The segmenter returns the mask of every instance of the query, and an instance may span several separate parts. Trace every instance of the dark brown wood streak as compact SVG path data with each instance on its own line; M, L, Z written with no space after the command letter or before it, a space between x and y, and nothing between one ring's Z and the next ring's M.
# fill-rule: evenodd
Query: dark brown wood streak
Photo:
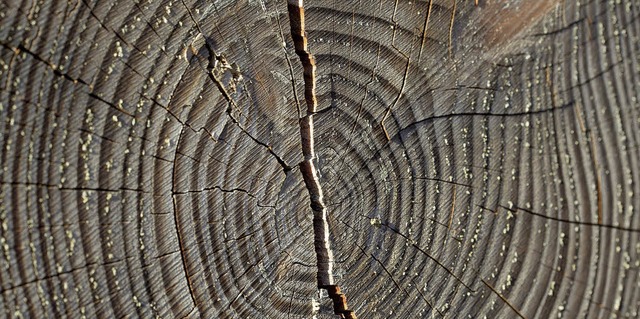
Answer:
M387 318L558 318L640 318L640 0L304 0L37 0L0 0L0 318L263 318L286 319Z

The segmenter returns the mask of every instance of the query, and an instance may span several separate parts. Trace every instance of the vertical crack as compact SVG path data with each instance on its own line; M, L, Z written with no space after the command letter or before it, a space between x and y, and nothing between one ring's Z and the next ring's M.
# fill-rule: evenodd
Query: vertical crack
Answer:
M315 74L316 68L315 59L308 49L305 26L303 0L288 0L288 8L292 39L294 43L295 52L299 57L303 67L305 93L304 94L307 107L307 114L299 120L302 148L304 159L299 165L310 199L310 204L313 214L314 245L317 259L317 277L318 287L326 290L333 303L334 312L344 318L357 318L353 310L348 309L346 297L341 291L339 286L335 284L333 273L334 256L330 246L329 229L327 218L327 210L323 198L323 194L314 162L315 156L314 145L313 116L316 112L317 107Z

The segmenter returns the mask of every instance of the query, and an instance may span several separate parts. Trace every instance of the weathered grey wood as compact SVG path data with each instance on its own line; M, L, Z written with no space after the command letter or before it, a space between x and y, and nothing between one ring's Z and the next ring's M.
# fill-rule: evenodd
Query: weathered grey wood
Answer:
M305 1L304 8L307 47L296 54L294 42L302 40L285 1L28 1L0 0L0 313L6 318L338 318L325 288L340 287L337 294L359 318L578 318L636 318L640 309L640 101L640 4L634 0L489 0L377 1ZM320 188L327 217L332 259L320 273L314 243L314 214L310 198ZM317 106L308 108L310 63L305 54L314 57ZM302 140L315 142L305 149Z

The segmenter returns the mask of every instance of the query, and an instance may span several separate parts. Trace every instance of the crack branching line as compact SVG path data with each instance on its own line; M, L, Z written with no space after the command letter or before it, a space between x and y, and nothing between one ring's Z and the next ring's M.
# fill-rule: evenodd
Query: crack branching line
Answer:
M314 245L317 258L317 279L319 288L327 290L329 296L333 302L334 312L344 318L356 318L355 313L348 308L346 298L339 286L335 284L333 273L334 256L330 246L329 229L327 218L327 210L324 203L323 194L314 162L315 156L314 145L313 116L316 112L317 107L315 74L316 68L315 59L308 50L304 14L303 0L288 0L288 8L292 39L294 43L295 52L299 57L303 67L304 83L305 90L304 94L307 107L307 114L300 121L301 142L304 159L299 166L306 186L308 190L313 214Z
M56 76L61 77L76 84L80 83L86 86L91 90L93 89L93 86L86 81L78 77L78 78L72 76L68 73L63 72L61 68L49 61L45 58L32 51L21 43L17 47L13 47L10 43L0 40L0 46L4 47L11 51L15 54L19 54L23 52L38 61L46 65Z
M201 188L203 189L193 190L179 191L173 192L173 195L178 195L197 194L206 192L216 190L220 191L224 193L233 193L238 192L246 194L249 197L257 201L256 205L261 208L270 208L274 209L277 207L274 205L266 205L261 203L257 195L253 193L248 190L238 187L227 189L221 187L216 185L216 186Z
M394 227L385 222L383 224L382 221L379 225L384 227L388 229L407 240L407 243L419 251L434 262L443 269L450 275L459 283L462 285L472 293L476 292L471 286L467 284L450 269L420 246L416 242L416 241L411 238ZM368 218L370 217L361 215L361 217Z
M254 142L263 147L273 156L282 168L285 174L293 168L285 162L286 161L275 152L272 146L259 140L248 131L240 122L233 113L233 109L240 110L240 109L231 95L222 82L222 81L216 74L217 69L216 66L220 63L225 64L226 62L222 54L217 54L215 50L207 40L199 24L193 15L190 9L183 0L182 2L188 13L198 32L205 40L205 47L209 56L208 63L206 68L208 77L212 80L225 100L226 100L228 105L226 112L234 125L235 125Z
M505 296L500 293L491 285L486 281L483 279L480 280L494 293L514 311L520 318L525 319L527 318L505 297Z
M231 97L219 78L215 74L215 66L220 56L216 54L214 50L207 44L207 48L209 55L209 64L207 68L207 73L210 78L216 85L226 101L229 103L226 112L234 124L245 134L252 140L259 145L267 149L268 152L273 156L283 169L285 173L293 169L279 155L275 153L271 145L269 145L259 140L248 132L241 124L237 118L233 114L233 108L239 109L235 102Z
M521 207L515 206L511 206L499 205L497 206L509 211L513 213L523 212L530 215L554 221L561 223L565 223L574 225L601 228L613 229L623 231L631 232L640 233L640 229L619 225L606 224L602 224L600 220L597 222L582 222L577 220L573 220L565 219L553 216L550 216L540 213ZM483 209L488 210L485 206L476 205Z

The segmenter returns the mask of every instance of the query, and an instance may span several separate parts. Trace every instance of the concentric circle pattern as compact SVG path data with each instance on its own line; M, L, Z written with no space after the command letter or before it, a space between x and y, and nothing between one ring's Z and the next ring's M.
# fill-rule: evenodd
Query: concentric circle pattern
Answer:
M308 51L315 57L318 111L307 115L303 66L295 53L286 1L154 1L1 1L0 11L0 315L10 318L337 318L331 299L318 286L312 210L303 175L300 118L312 114L317 172L327 210L335 280L356 315L367 318L638 318L640 309L640 58L640 5L635 1L484 0L382 1L308 1L304 3Z

